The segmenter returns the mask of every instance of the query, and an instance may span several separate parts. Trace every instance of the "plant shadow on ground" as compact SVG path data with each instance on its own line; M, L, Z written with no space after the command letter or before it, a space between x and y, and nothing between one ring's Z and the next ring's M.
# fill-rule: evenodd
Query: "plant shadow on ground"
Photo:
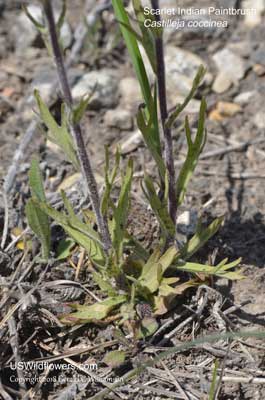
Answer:
M226 284L221 281L217 286L219 291L227 298L238 305L238 298L248 301L250 305L247 311L243 307L238 310L237 314L244 326L252 324L265 328L265 310L262 296L264 292L264 280L265 254L264 250L265 234L265 226L264 215L257 209L256 204L252 206L248 198L248 190L245 178L239 179L234 177L232 173L232 167L230 157L228 157L226 176L229 185L225 192L227 212L227 217L224 225L220 230L215 237L211 239L207 245L205 250L210 254L217 250L217 263L220 258L229 257L229 259L242 257L243 272L246 277L244 280ZM245 167L243 162L241 162L241 174L245 173Z

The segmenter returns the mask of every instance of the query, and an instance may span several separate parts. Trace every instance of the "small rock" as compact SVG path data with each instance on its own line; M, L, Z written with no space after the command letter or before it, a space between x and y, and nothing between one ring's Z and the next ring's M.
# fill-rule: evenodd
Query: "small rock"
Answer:
M250 101L256 94L256 92L254 91L249 91L241 93L234 98L234 102L240 105L247 105Z
M206 63L199 57L193 53L189 51L183 49L172 45L168 45L165 49L166 82L169 97L173 98L177 96L186 96L190 91L192 84L197 72L200 65L204 65L206 68ZM148 59L141 45L140 47L141 53L143 57L144 63L150 80L154 79L154 75ZM208 83L211 79L211 76L209 73L207 77ZM175 106L175 100L172 105L169 102L169 107Z
M220 101L217 105L217 111L222 115L225 117L231 117L242 111L242 108L237 104L229 102L224 102Z
M213 121L217 121L219 122L223 121L226 117L231 117L242 111L240 105L234 103L226 102L218 102L216 109L212 110L209 115L209 119Z
M265 9L265 1L263 0L244 0L242 4L242 8L250 9L254 9L256 13L248 13L248 14L244 16L244 21L246 25L247 26L251 28L252 28L262 23L262 14L264 13Z
M177 217L177 230L178 232L187 236L192 235L196 232L196 228L198 221L198 213L194 210L190 210L192 211L185 211Z
M214 121L220 122L224 120L224 118L220 113L218 110L215 109L213 110L209 113L209 120Z
M56 73L55 69L51 69L50 66L41 66L43 67L37 69L35 75L35 77L32 82L30 91L32 95L29 97L28 102L30 104L34 104L35 102L35 98L33 95L34 90L36 89L39 91L42 98L44 102L48 102L49 98L50 100L51 92L53 91L54 83L56 80Z
M197 72L200 65L206 66L205 62L201 58L190 52L174 46L170 45L166 48L165 60L166 70L166 85L168 93L169 107L172 107L176 105L178 97L185 97L190 91L192 86L193 80ZM192 103L195 107L195 113L198 109L198 104Z
M17 53L23 53L27 48L31 46L35 46L39 47L40 43L40 34L37 29L24 12L21 12L17 18L16 22L13 27L11 32L14 38L15 46ZM62 27L61 32L61 38L63 45L65 48L69 47L72 41L72 33L69 24L65 21ZM38 22L42 23L42 8L39 6L33 4L28 6L28 11ZM55 11L55 18L58 19L60 12Z
M265 65L257 64L256 63L253 67L253 71L255 72L257 76L264 76L265 74Z
M239 56L235 54L230 50L228 48L224 48L213 55L213 58L220 73L226 74L233 83L237 83L238 81L244 77L247 66L243 59Z
M201 58L189 51L170 45L166 49L165 59L166 71L168 75L170 81L170 78L175 78L175 82L177 77L178 76L174 76L180 74L184 76L193 80L197 72L200 65L206 66L205 62Z
M231 79L229 77L226 73L220 72L217 76L213 84L212 88L215 93L220 94L225 92L231 87L232 83Z
M133 121L131 113L127 110L118 108L114 110L109 110L105 113L104 120L107 126L112 127L116 127L122 130L131 130L133 127Z
M119 88L120 93L121 97L121 103L123 108L134 113L136 112L139 105L143 100L139 84L136 78L130 77L125 77L120 81Z
M143 141L141 132L139 130L135 130L137 131L130 133L129 137L124 141L121 143L120 144L121 153L124 155L128 154L136 150L142 142ZM116 144L115 147L116 149Z
M252 51L252 47L251 42L250 40L246 41L242 41L234 42L228 44L227 47L229 49L234 53L244 58L245 58L249 57Z
M255 50L251 56L251 59L255 62L253 63L265 65L265 46L262 44L260 44L258 48Z
M264 129L265 127L265 115L264 111L260 111L256 113L253 119L253 121L255 125L258 129Z
M73 88L72 93L74 99L79 99L83 96L90 93L94 92L90 102L90 109L98 109L102 107L106 107L107 108L116 106L118 102L118 81L112 70L103 69L98 71L92 71L82 76L82 77Z

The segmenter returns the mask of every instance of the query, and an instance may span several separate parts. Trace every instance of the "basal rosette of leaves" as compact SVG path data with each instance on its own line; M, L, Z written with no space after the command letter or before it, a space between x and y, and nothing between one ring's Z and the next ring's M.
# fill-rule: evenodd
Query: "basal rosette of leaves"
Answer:
M152 251L143 247L136 238L129 234L127 228L127 219L130 206L131 190L134 182L133 169L133 161L129 158L124 173L118 149L111 168L109 151L106 147L104 192L100 200L100 213L103 220L107 221L112 247L107 251L103 243L104 239L98 230L96 215L89 218L77 216L72 206L63 190L61 194L65 210L59 211L47 204L40 170L37 160L32 161L29 177L32 198L27 202L26 213L29 225L42 243L42 259L47 260L50 254L50 220L54 221L63 228L68 238L69 247L62 246L62 252L57 259L68 258L74 242L85 249L93 271L93 277L102 294L102 301L89 305L72 304L72 312L60 318L64 324L103 323L113 320L119 325L127 326L136 339L152 335L158 327L157 318L166 313L173 307L177 298L187 289L206 283L210 275L233 280L243 278L239 270L233 270L240 263L240 259L229 263L227 259L214 266L197 263L195 253L219 230L224 218L217 218L207 227L203 228L199 222L195 235L180 248L176 243L176 223L170 211L170 195L175 194L174 200L176 209L182 204L190 180L193 174L206 141L205 119L206 111L206 101L202 98L197 129L194 138L190 128L188 117L185 118L184 129L188 148L185 160L176 179L173 191L170 185L170 170L167 159L163 151L164 143L161 136L158 111L159 95L159 82L157 58L157 39L162 37L162 29L146 28L144 22L145 17L140 0L132 0L138 27L138 33L133 29L129 16L121 0L113 0L113 7L143 94L144 106L140 106L136 117L139 129L157 167L157 181L145 174L142 183L142 189L151 208L156 216L160 229L159 245ZM47 130L47 137L58 145L77 171L83 170L77 155L76 145L71 134L73 126L79 123L89 103L90 96L87 96L71 109L63 104L61 111L61 126L57 123L42 99L40 93L35 92L40 118ZM193 97L205 74L205 69L201 66L196 74L190 92L184 101L163 121L163 127L170 135L170 129ZM139 41L145 50L156 78L154 89L150 84L139 48ZM121 183L118 198L114 200L113 191L118 178ZM61 18L57 25L58 35L60 35ZM185 280L182 276L194 276Z

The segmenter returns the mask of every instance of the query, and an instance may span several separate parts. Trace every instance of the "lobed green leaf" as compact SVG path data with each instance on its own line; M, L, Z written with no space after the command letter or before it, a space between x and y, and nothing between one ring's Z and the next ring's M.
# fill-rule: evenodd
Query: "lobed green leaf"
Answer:
M62 105L61 114L62 124L63 125L59 126L50 112L48 107L43 101L38 91L36 89L34 93L37 102L40 114L42 120L49 130L48 138L60 147L67 158L73 165L76 170L79 171L80 167L79 161L77 157L73 140L71 135L68 130L68 125L66 113L64 104Z
M171 128L174 123L182 111L183 111L194 96L196 91L205 75L206 71L205 67L202 64L199 68L197 73L193 81L192 87L190 91L190 92L185 99L182 104L177 105L176 109L169 116L166 124L167 128Z
M187 137L188 149L187 156L179 174L177 181L177 186L176 190L177 196L177 206L181 205L184 199L189 181L193 175L195 169L198 162L199 157L202 151L205 144L206 137L205 126L206 103L204 99L202 99L201 104L199 118L197 133L194 142L192 141L188 118L186 117L185 123L186 139Z

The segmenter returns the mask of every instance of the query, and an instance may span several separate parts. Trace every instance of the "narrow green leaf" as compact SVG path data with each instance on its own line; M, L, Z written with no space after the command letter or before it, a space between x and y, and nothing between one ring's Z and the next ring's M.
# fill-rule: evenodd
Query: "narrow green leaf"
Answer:
M60 35L60 33L65 20L66 12L67 11L66 0L62 0L62 9L57 22L56 25L57 30L59 37Z
M161 177L165 177L166 169L161 153L161 148L159 134L157 134L158 130L154 123L157 119L157 108L154 103L150 115L146 123L146 113L140 105L137 115L137 125L142 134L147 147L151 153L157 165ZM154 97L156 98L157 94L155 89Z
M100 273L93 271L92 273L93 279L95 282L99 287L103 293L105 292L110 296L114 296L115 294L115 290L111 284L108 276L105 277Z
M199 228L195 234L185 245L182 249L181 252L181 257L186 260L187 260L201 248L204 244L208 242L209 239L215 235L215 234L219 229L222 224L224 219L223 217L219 217L214 220L207 228L203 229Z
M175 237L175 226L171 219L171 218L168 212L167 205L165 200L160 200L156 192L152 179L145 174L144 181L144 186L142 186L143 191L151 206L151 207L155 214L159 222L161 228L163 232L166 237Z
M157 109L157 104L156 91L153 98L150 84L147 75L141 53L138 46L137 39L140 40L131 27L128 15L123 4L122 0L112 0L115 15L120 24L120 28L126 44L131 60L133 64L138 81L140 85L144 101L147 108L145 112L146 117L148 118L152 115L150 119L152 125L148 127L148 132L144 136L146 143L148 138L149 147L152 154L156 161L160 171L160 178L163 179L165 175L162 170L162 166L161 157L162 159ZM152 46L148 48L147 52L150 57L151 62L154 67L155 64L154 56L153 54L154 50ZM142 40L147 41L147 34L146 31ZM140 24L141 29L143 29L142 24ZM150 43L149 37L148 44Z
M68 258L70 255L74 246L75 246L75 241L74 241L70 238L65 238L67 239L63 239L60 241L56 251L56 259L58 260L62 260Z
M70 314L66 315L61 319L63 323L69 323L73 322L78 323L87 323L92 322L96 323L98 321L102 320L107 317L112 310L117 306L125 302L127 297L123 296L117 296L115 297L106 299L106 300L88 306L86 305L74 305L77 311Z
M207 400L215 400L215 391L217 384L217 380L218 374L217 376L219 363L218 360L215 360L214 364L214 368L213 373L211 384L209 392L209 399Z
M74 210L70 202L67 198L66 194L63 189L62 191L61 189L61 195L64 205L64 206L68 213L70 217L74 219L75 218L76 218Z
M156 74L157 70L156 53L155 43L155 39L157 36L157 29L155 28L146 28L145 23L146 19L153 19L154 21L154 16L150 15L146 16L144 12L144 8L142 6L141 2L138 0L133 0L133 5L136 16L138 23L140 29L142 34L142 44L148 57L150 64L152 67L154 73Z
M86 249L91 259L96 263L100 265L105 265L105 259L104 254L102 250L103 246L100 240L98 233L93 230L89 225L82 222L75 216L68 216L54 209L50 206L43 202L39 202L35 204L43 211L60 225L70 237L71 237L80 245Z
M198 162L199 157L204 146L206 138L205 127L205 117L207 104L203 98L201 103L197 133L194 142L192 141L188 118L186 116L185 124L185 128L188 146L188 150L186 158L178 177L176 190L177 194L177 203L179 207L182 203L185 196L188 184L192 176Z
M42 173L41 173L38 160L34 159L33 159L31 163L31 166L29 172L29 183L31 191L32 197L36 198L37 200L45 202L46 200L44 188L43 184Z
M144 265L143 271L141 275L138 280L138 284L142 287L147 289L149 293L154 293L159 287L161 281L162 275L162 267L160 264L156 263L151 264L149 261L148 265L147 263L148 267L147 269Z
M122 0L112 0L112 3L115 15L118 21L121 22L120 27L123 36L130 56L132 62L139 82L141 87L142 93L146 104L149 110L151 98L151 90L145 68L139 48L135 36L128 30L126 26L131 26L128 15L123 4Z
M45 26L35 19L29 11L26 5L22 5L22 8L26 15L32 23L40 33L46 32L46 30Z
M205 75L206 71L205 67L202 64L199 68L197 73L194 79L192 87L190 92L186 98L183 103L177 106L175 112L174 110L167 120L166 127L171 128L174 123L182 111L183 111L190 101L194 96L197 89Z
M178 253L178 251L175 246L171 246L161 257L160 256L159 263L162 267L162 272L164 275L164 273L172 264L176 257Z
M233 268L238 265L241 261L241 259L239 259L234 261L234 262L227 265L223 265L222 267L219 266L215 267L208 265L201 264L197 263L187 262L182 265L178 265L176 266L177 270L183 270L192 273L202 273L208 275L214 275L223 278L234 280L244 279L244 277L240 272L242 271L237 271L233 272L229 271L232 267Z
M125 234L124 243L124 249L128 249L129 250L137 257L143 260L143 261L147 261L149 254L147 250L146 250L136 238L131 235L130 236L126 230Z
M110 175L109 170L110 168L109 163L109 152L108 147L105 147L105 189L102 197L101 204L101 211L103 215L106 215L109 207L111 191L115 180L119 169L120 161L121 154L119 149L116 150L115 160L115 164L111 173Z
M122 181L122 184L117 206L114 211L113 222L113 244L118 260L122 260L121 259L123 252L123 248L126 229L127 218L129 206L131 185L133 176L133 163L132 159L130 159L127 166L126 173Z
M42 259L47 260L49 256L51 238L50 235L50 230L49 221L47 215L39 208L37 203L32 199L27 202L25 210L26 215L29 225L33 232L34 232L41 242L42 252Z
M78 124L81 120L93 96L95 90L93 90L91 94L87 94L83 96L77 106L74 108L73 113L73 122L74 124Z

